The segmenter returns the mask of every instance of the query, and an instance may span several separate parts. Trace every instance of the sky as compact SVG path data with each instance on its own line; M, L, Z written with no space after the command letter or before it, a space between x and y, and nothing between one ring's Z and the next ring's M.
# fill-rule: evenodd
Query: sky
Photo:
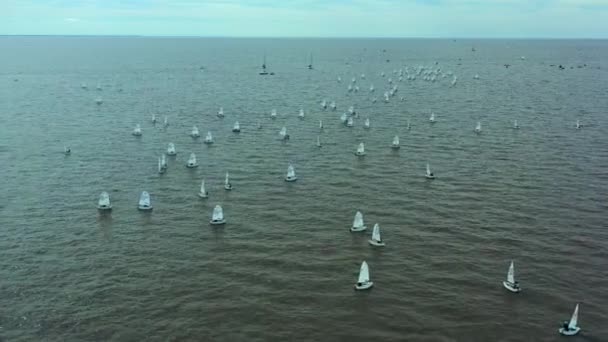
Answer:
M608 38L608 0L314 0L0 0L0 35L110 35L276 37L388 37L555 38Z

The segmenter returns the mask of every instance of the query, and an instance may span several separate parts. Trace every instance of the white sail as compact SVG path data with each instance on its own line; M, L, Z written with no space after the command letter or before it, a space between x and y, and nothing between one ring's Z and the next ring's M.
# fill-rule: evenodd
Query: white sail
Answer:
M161 161L161 159L159 156L158 161L158 171L159 173L163 173L164 172Z
M396 147L400 145L399 137L397 135L393 138L392 145L392 146Z
M581 125L580 124L580 120L577 120L576 123L576 128L579 129L580 129Z
M364 226L363 216L361 212L359 211L357 211L353 222L353 228L363 228Z
M223 210L221 206L220 205L216 205L213 211L212 217L212 221L217 221L215 222L223 221L224 219Z
M211 132L209 130L206 135L205 140L204 142L207 143L212 143L213 141L213 137Z
M272 109L271 113L270 115L272 119L275 119L277 117L277 113L276 109Z
M376 91L375 90L373 83L372 85L370 85L369 91L372 92Z
M319 120L319 129L323 129L323 121L321 120Z
M352 115L356 114L355 113L355 111L354 106L350 106L348 110L348 113Z
M230 172L226 172L225 177L225 186L230 186L229 173Z
M343 113L340 118L340 120L343 121L341 122L345 124L347 121L347 114L345 113Z
M167 167L167 162L165 154L162 154L160 158L160 166L164 169L168 168Z
M284 138L287 134L287 131L285 126L280 130L279 135Z
M222 117L224 116L224 112L223 107L220 107L217 114L218 117Z
M302 109L300 109L299 112L299 118L303 119L305 116L304 110Z
M330 105L330 107L332 110L336 110L337 106L335 102L336 101L332 101Z
M111 206L110 198L108 193L104 191L104 192L101 193L99 197L98 206L100 208L110 208Z
M354 125L354 121L352 117L348 117L346 124L349 127L353 127Z
M197 165L197 162L195 153L191 153L189 158L188 161L187 165L189 166L193 166Z
M292 179L296 177L295 170L292 164L289 164L288 166L287 173L286 177L289 179Z
M142 131L140 125L138 124L137 123L133 131L133 135L137 136L142 135Z
M164 125L165 127L169 125L168 121L168 117L166 115L164 118Z
M380 227L378 223L376 223L373 228L372 239L373 240L377 242L381 242Z
M197 127L198 126L194 126L192 127L191 136L194 137L198 137L200 136L199 131Z
M358 155L362 155L366 153L365 152L364 144L362 141L358 146L356 151Z
M511 261L509 269L508 268L507 281L508 283L513 284L515 283L514 269L514 265L513 261Z
M431 115L429 119L430 122L434 122L436 121L435 116L434 112L433 114L432 112Z
M513 128L517 129L518 127L519 129L518 121L516 120L514 120Z
M476 125L475 130L477 132L481 132L481 122L478 121Z
M317 136L317 147L321 147L322 146L320 138L320 136Z
M411 128L410 120L408 118L407 123L407 130L410 130Z
M427 162L426 167L426 175L427 177L431 177L432 175L430 168L430 166Z
M201 182L200 190L199 195L199 196L204 197L208 196L207 195L207 193L205 187L205 181L204 178Z
M147 208L151 208L150 197L149 193L145 191L143 191L140 196L139 203L139 208L145 209Z
M366 261L363 261L361 265L358 279L358 283L360 283L364 284L369 282L370 280L368 263L367 265Z
M151 118L152 123L156 123L157 122L156 115L154 114L152 114L152 120Z
M168 155L175 155L176 153L175 145L173 143L169 143L168 145L167 152Z
M370 128L370 119L368 118L367 117L364 123L364 127L366 128Z
M326 107L327 109L327 104L326 100L322 100L321 103L321 107L325 109ZM350 88L350 85L349 86Z
M571 330L575 330L577 327L578 320L579 304L577 304L570 320L568 327Z
M240 125L238 121L237 120L234 124L233 129L233 131L240 131Z

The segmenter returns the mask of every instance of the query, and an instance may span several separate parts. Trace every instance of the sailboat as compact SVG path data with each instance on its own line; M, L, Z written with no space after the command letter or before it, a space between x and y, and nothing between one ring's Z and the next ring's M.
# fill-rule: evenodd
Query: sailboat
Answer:
M227 171L225 177L225 182L224 186L225 190L232 190L233 188L232 184L230 183L229 174Z
M191 153L186 165L189 168L194 168L198 166L196 158L195 153Z
M192 129L191 134L190 134L192 138L196 138L200 137L200 134L198 129L197 126L193 126Z
M477 123L474 131L477 133L481 133L482 128L481 127L481 123L479 120Z
M363 216L361 212L359 211L357 211L355 215L355 216L352 227L350 229L351 232L358 232L366 230L366 226L364 225Z
M165 128L169 126L168 117L166 116L165 115L163 124Z
M516 120L514 120L513 127L513 129L519 129L518 121Z
M168 146L167 150L167 154L171 156L175 156L176 154L176 149L174 143L169 143Z
M365 154L364 144L362 141L358 146L356 151L355 154L357 156L364 156Z
M348 123L347 122L347 114L345 113L343 113L340 118L341 122L344 124Z
M270 116L272 120L273 119L276 119L277 117L277 113L276 109L272 109L271 112Z
M323 121L321 120L319 120L319 130L323 130Z
M324 98L321 102L321 107L324 109L328 108L327 107L327 102Z
M111 201L110 203L110 198L108 193L104 191L100 194L98 202L98 207L96 207L100 210L111 210L112 208Z
M335 101L332 101L330 104L330 108L333 112L334 111L337 109L337 105L336 105Z
M293 182L297 180L297 176L296 176L294 168L292 164L290 164L288 165L287 174L285 178L285 181L289 182Z
M224 113L223 107L220 107L217 114L218 117L223 118L225 116Z
M426 171L425 176L427 179L435 179L435 177L433 173L432 173L430 169L430 165L427 163L426 167Z
M212 218L210 222L211 225L222 225L226 223L223 213L223 209L220 205L216 205L213 211Z
M356 113L354 106L351 105L348 109L348 113L353 116L357 114Z
M88 88L87 84L83 82L82 84L81 82L81 88L83 89L87 89Z
M569 336L576 335L581 329L578 325L578 320L579 304L577 304L570 320L571 321L565 321L562 326L559 330L559 333L563 335Z
M263 60L262 69L259 73L259 75L274 75L274 72L270 72L270 74L267 70L266 61L266 56L264 53Z
M142 134L141 128L139 124L137 124L134 129L132 133L135 136L141 136Z
M357 283L355 285L355 290L366 290L372 287L374 283L370 281L369 270L368 264L364 260L361 265Z
M312 70L313 68L313 56L311 52L310 55L310 61L307 67L308 67L309 70Z
M353 117L348 117L347 121L346 122L346 126L348 127L352 127L354 126L354 122Z
M232 131L232 132L239 133L240 133L241 129L240 131L240 125L238 121L237 120L234 124Z
M212 133L209 131L208 131L204 140L204 143L207 144L213 144L214 140L213 139Z
M103 103L103 99L100 97L99 97L95 99L95 103L98 105L101 105Z
M365 129L369 129L370 127L370 119L368 118L367 117L364 123L364 127Z
M204 178L201 182L200 190L198 194L199 197L203 198L207 198L209 194L208 193L205 188L205 181Z
M391 146L392 149L399 149L400 147L399 137L396 135L393 139Z
M382 241L380 233L380 227L378 223L376 223L373 228L372 238L368 241L369 244L374 246L383 247L385 246L385 243Z
M577 120L576 123L576 129L580 129L581 127L580 120Z
M435 123L436 121L435 115L434 112L432 112L430 117L429 120L431 123Z
M143 191L140 196L138 207L139 210L143 210L147 211L148 210L152 210L153 208L151 204L150 196L148 192L144 191Z
M320 138L320 136L317 136L317 140L316 145L317 147L321 148L322 146Z
M304 119L305 115L304 110L302 109L299 110L299 115L297 116L301 119Z
M69 155L71 154L71 150L69 146L64 146L64 153L65 155Z
M158 173L161 174L165 173L165 169L163 168L161 159L159 156L158 161Z
M406 128L408 131L411 130L411 126L409 118L407 121L407 125Z
M519 284L515 279L514 270L514 264L512 260L511 262L508 271L506 281L503 281L503 286L508 290L512 292L517 293L521 291Z
M372 93L375 91L375 88L373 84L371 84L369 88L369 92Z
M287 133L286 127L285 126L280 130L279 134L283 140L289 140L290 137L289 136Z
M160 161L160 165L163 170L166 170L168 166L165 154L161 154Z

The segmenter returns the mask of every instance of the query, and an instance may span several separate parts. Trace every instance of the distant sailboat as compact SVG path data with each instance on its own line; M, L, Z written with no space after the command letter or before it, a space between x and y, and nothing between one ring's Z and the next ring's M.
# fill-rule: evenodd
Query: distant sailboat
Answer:
M428 179L435 179L435 177L433 173L431 171L430 166L427 162L426 169L425 177Z
M71 154L71 150L69 146L64 146L64 153L65 155L69 155Z
M141 125L137 124L134 129L132 133L135 136L140 136L142 135L142 131L140 126Z
M287 174L285 178L285 181L289 182L293 182L297 180L297 176L296 176L294 168L292 164L290 164L288 165Z
M576 335L581 329L578 325L578 320L579 304L577 304L573 313L571 317L570 321L565 321L562 326L559 330L559 333L563 335L570 336Z
M477 133L481 133L482 129L481 127L481 123L479 120L477 123L474 131Z
M273 119L276 119L277 117L277 113L276 109L272 109L271 112L270 116L272 120Z
M257 125L257 129L261 129L262 127L262 125L260 121L258 119Z
M162 166L162 162L160 156L158 159L158 173L161 174L165 173L165 169Z
M521 291L519 284L515 279L514 263L511 260L510 266L508 270L507 277L506 281L503 281L503 286L507 289L512 292L517 293Z
M516 120L514 120L513 127L513 129L519 129L518 121Z
M226 223L223 213L223 209L220 205L216 205L214 209L212 214L212 218L210 222L210 224L215 225L222 225Z
M95 99L95 103L98 105L101 105L103 103L103 99L100 97L99 97Z
M241 129L240 130L240 125L238 121L237 120L234 124L232 131L232 132L239 133L240 133Z
M434 112L432 112L430 117L429 120L431 123L435 123L436 121L435 115Z
M358 290L366 290L372 287L374 283L370 280L369 269L368 264L364 260L361 265L357 283L355 285L355 289Z
M301 119L304 119L305 118L305 114L303 109L301 109L300 108L299 113L298 117Z
M164 170L165 170L169 167L168 166L165 154L162 154L160 158L160 167Z
M353 116L357 114L356 113L354 106L350 106L348 109L348 113Z
M313 69L313 56L311 52L310 54L310 61L308 65L308 69L311 70Z
M268 72L267 69L266 60L266 56L264 53L263 60L262 69L259 73L259 75L274 75L274 72Z
M194 168L198 166L196 157L195 153L191 153L186 165L189 168Z
M366 226L364 225L363 216L361 212L359 211L357 211L355 215L355 216L352 227L350 228L351 232L358 232L366 230Z
M192 138L196 138L200 137L200 134L198 129L197 126L193 126L192 129L191 134L190 134Z
M83 89L87 89L88 88L87 84L83 82L82 84L81 82L81 88Z
M225 116L224 113L223 107L220 107L217 114L218 117L223 118Z
M369 90L369 92L373 93L375 90L375 88L373 84L371 84Z
M406 128L408 131L411 130L411 126L409 118L407 121L407 125Z
M225 177L225 182L224 186L225 190L232 190L233 188L233 187L230 181L229 174L230 173L226 172Z
M167 155L173 156L176 155L176 149L174 143L169 143L168 146L167 151Z
M348 127L352 127L354 126L354 122L353 117L348 117L347 121L346 122L346 126Z
M341 122L344 124L348 123L347 122L347 114L345 113L343 113L340 118Z
M324 109L328 108L327 107L327 102L324 98L321 102L321 107Z
M369 129L370 127L370 119L368 118L367 117L364 123L364 127L365 129Z
M204 140L204 143L207 144L213 144L214 140L213 139L212 133L209 131L208 131Z
M165 128L169 126L168 117L166 116L165 115L163 125Z
M152 210L153 208L151 204L150 196L148 192L144 191L143 191L140 196L139 202L138 205L138 209L141 210L147 211L148 210Z
M358 146L356 151L355 154L355 155L359 156L363 156L365 155L365 151L364 144L362 141Z
M205 187L205 181L204 178L201 182L200 190L198 194L199 197L203 198L207 198L209 194L206 190Z
M330 108L333 112L334 111L337 109L337 105L336 105L335 101L332 101L330 104Z
M321 139L320 141L320 136L317 136L317 139L316 146L320 148L321 146L322 148Z
M98 207L96 207L100 210L111 210L112 208L111 201L110 203L110 198L108 193L104 191L100 194L98 202Z
M380 227L378 223L376 223L373 228L372 238L368 241L369 244L374 246L383 247L385 246L385 243L382 241L380 233Z
M319 130L323 130L323 121L321 120L319 120Z
M399 137L396 135L393 139L391 146L391 148L395 149L399 149L400 148L400 144Z
M576 123L576 129L580 129L581 127L580 120L577 120Z
M285 126L280 130L279 134L283 140L289 140L290 136L287 134L287 130Z

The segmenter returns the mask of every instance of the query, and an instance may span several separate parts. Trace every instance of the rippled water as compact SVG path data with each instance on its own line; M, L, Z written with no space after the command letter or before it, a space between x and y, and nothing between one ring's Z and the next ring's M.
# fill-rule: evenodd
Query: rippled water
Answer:
M0 37L0 159L2 167L0 206L0 340L18 341L555 341L559 322L568 319L576 303L581 303L581 341L608 340L608 229L607 225L608 47L607 41L411 40L317 40ZM451 78L398 82L392 71L422 66L457 74L459 83L449 88ZM375 250L366 242L372 232L356 234L348 231L356 210L362 210L368 228L379 222L387 247ZM362 260L367 260L375 287L366 293L352 290ZM516 295L507 292L501 285L511 258L524 291ZM155 163L169 141L179 150L165 175L157 175ZM214 132L216 143L210 147L188 136L192 125ZM228 223L221 229L208 224L214 204L222 204ZM100 191L109 191L114 208L110 216L95 210ZM352 129L342 126L338 117L352 104L360 114ZM136 210L139 192L150 191L154 209L149 215ZM400 89L388 104L380 100L391 76ZM290 161L300 178L295 184L282 181ZM205 177L211 197L205 200L196 197L201 178ZM264 51L273 76L257 76ZM152 113L170 120L166 130L149 122ZM200 166L193 170L184 166L190 152L196 152ZM229 170L235 190L228 192L222 188L224 173ZM321 110L319 100L337 101L338 111ZM428 161L438 178L430 182L422 176ZM352 155L360 140L366 143L367 157ZM357 77L358 94L345 91L351 77ZM292 140L282 143L277 132L285 125ZM402 146L398 152L388 146L398 133ZM315 70L306 70L308 52L314 53ZM136 123L142 124L143 137L130 135ZM241 122L241 134L230 132L236 119ZM482 121L483 133L473 134L475 122ZM428 124L429 112L436 112L437 124ZM64 144L73 148L70 157L62 154ZM365 117L371 118L371 130L362 128ZM297 119L299 107L306 110L305 120ZM268 115L274 107L279 115L275 121ZM315 146L317 134L325 145L320 149ZM370 82L377 88L375 95L368 94ZM226 118L214 115L223 105ZM319 133L318 120L324 120L325 129ZM577 119L585 126L579 130L573 128ZM510 129L516 118L522 129ZM102 106L93 102L103 96Z

